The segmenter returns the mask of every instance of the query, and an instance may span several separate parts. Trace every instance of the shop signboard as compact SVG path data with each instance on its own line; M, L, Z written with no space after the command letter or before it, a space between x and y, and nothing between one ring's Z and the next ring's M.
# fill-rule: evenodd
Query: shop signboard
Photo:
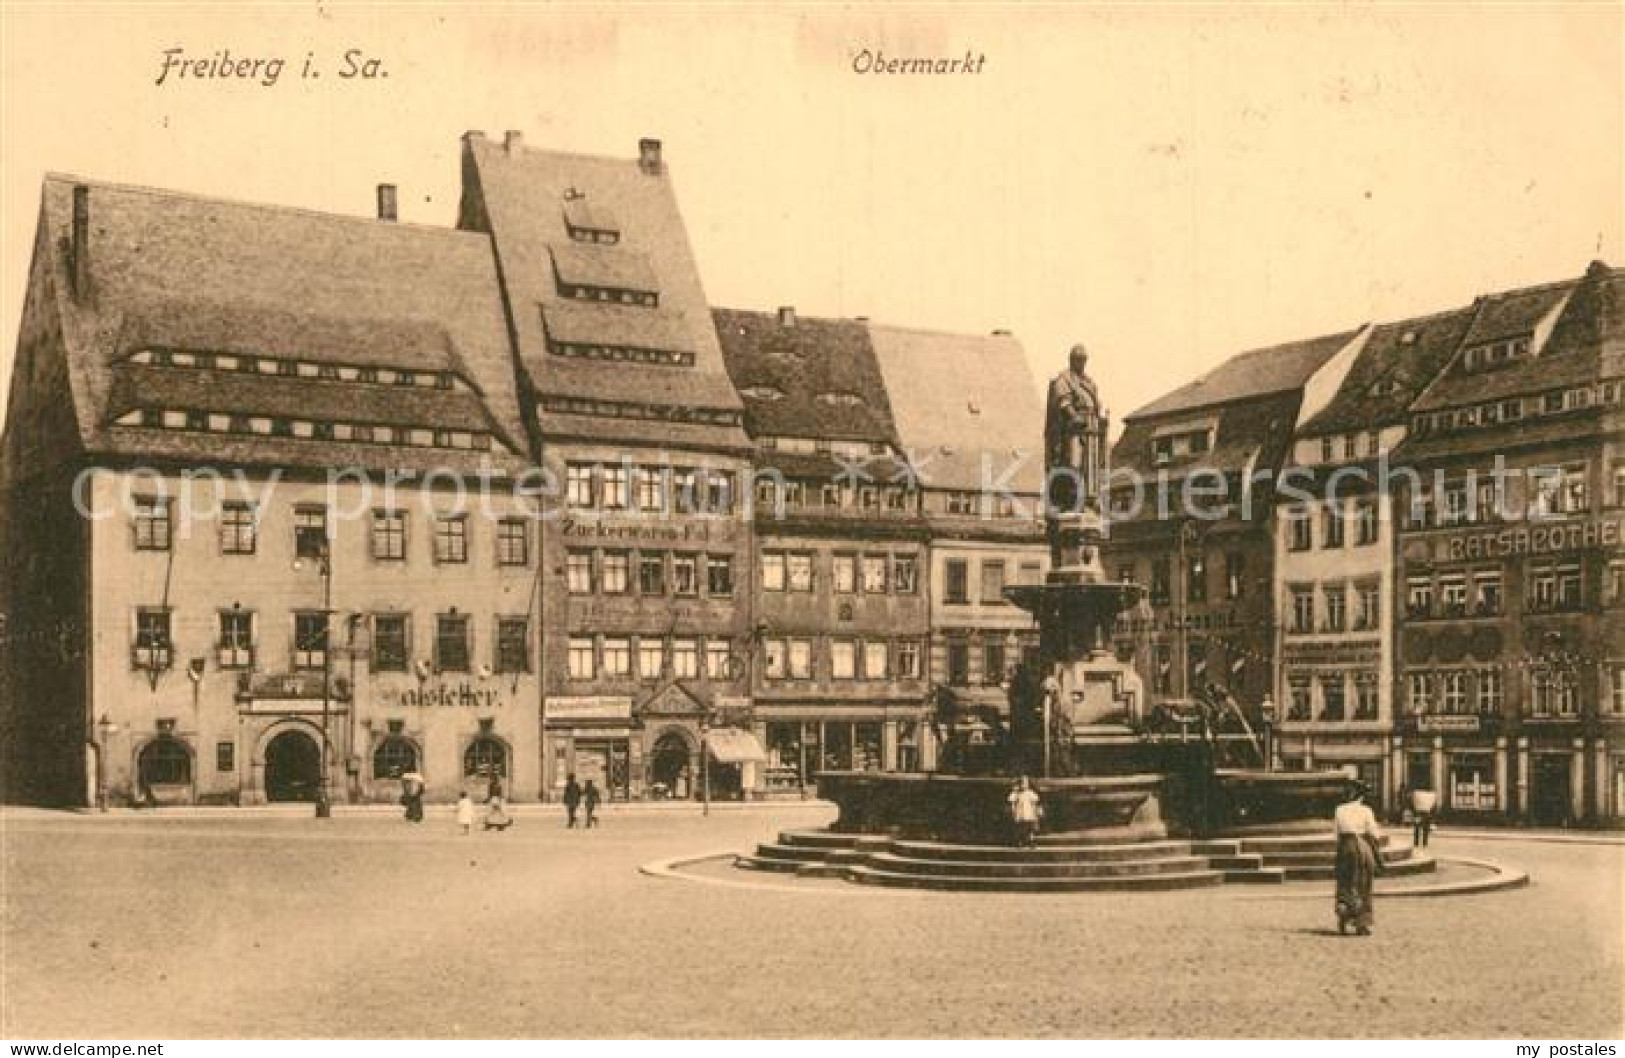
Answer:
M566 724L625 725L630 723L632 711L632 698L628 696L549 696L544 701L544 716L548 724Z
M1416 729L1423 733L1453 733L1476 732L1480 730L1480 716L1465 714L1433 714L1416 717Z

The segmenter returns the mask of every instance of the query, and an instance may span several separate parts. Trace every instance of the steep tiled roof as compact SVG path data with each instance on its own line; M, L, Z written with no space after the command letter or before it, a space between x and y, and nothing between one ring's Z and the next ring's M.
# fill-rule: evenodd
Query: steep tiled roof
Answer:
M1461 345L1464 349L1488 340L1529 334L1550 311L1562 307L1548 338L1538 350L1496 366L1466 371L1457 359L1426 388L1411 407L1413 411L1423 412L1481 403L1595 381L1602 371L1602 357L1614 344L1625 340L1625 272L1599 263L1592 266L1583 278L1486 296L1475 302L1476 321Z
M1035 495L1042 489L1044 412L1021 344L1006 335L980 337L871 325L868 332L883 376L900 444L921 470L923 486L936 489L979 490L984 486L984 461L988 480L1008 483L1014 492Z
M1126 420L1148 418L1194 410L1264 395L1299 389L1321 367L1357 335L1358 331L1346 332L1287 343L1237 354L1195 381L1180 387L1131 413Z
M463 138L464 188L460 227L491 232L526 379L536 395L617 401L640 389L699 408L742 410L724 367L708 306L666 166L643 166L637 161L578 155L496 143L472 132ZM563 298L555 277L553 247L571 247L583 269L622 271L635 258L647 263L659 296L659 307L572 302ZM656 343L694 354L692 366L609 360L577 361L549 352L548 335L568 326L575 342L604 345ZM647 443L648 423L589 412L538 415L543 436L557 429L594 433L598 440ZM681 431L706 446L748 450L742 426L688 424ZM579 224L589 215L593 225L618 231L618 243L572 242L566 212Z
M600 245L584 246L568 242L554 242L548 248L558 280L567 284L643 292L657 292L658 284L653 268L644 254Z
M1123 433L1113 447L1111 463L1112 470L1132 470L1148 478L1164 471L1172 481L1195 469L1240 473L1252 468L1278 468L1289 447L1302 393L1296 389L1231 401L1209 413L1218 419L1210 450L1163 468L1153 461L1153 440L1157 424L1147 417L1132 417L1125 422Z
M1467 308L1375 326L1331 401L1298 430L1305 435L1363 429L1405 421L1411 404L1452 358L1474 318L1474 309Z
M460 397L460 421L490 421L503 445L523 452L523 433L499 289L488 239L466 233L82 181L53 175L44 183L41 222L55 272L75 412L86 447L90 452L139 456L150 447L176 459L218 460L233 448L220 437L178 433L159 444L151 430L112 429L115 377L120 400L169 384L206 398L206 374L220 382L220 393L246 392L247 380L201 371L185 382L113 364L143 346L195 347L202 352L225 352L458 373L479 392L478 398ZM74 297L69 280L73 188L87 186L90 297ZM312 439L286 440L282 462L318 466L348 465L362 446ZM438 462L439 450L401 449L402 466ZM352 386L356 405L367 405L376 389L400 396L393 387ZM409 397L397 408L397 418L418 408ZM519 463L495 451L494 464ZM446 393L425 400L440 408ZM272 391L256 387L257 401Z
M779 314L715 308L713 317L728 371L745 404L747 432L754 436L769 435L897 443L884 381L864 324L857 321L796 317L792 323L781 322Z

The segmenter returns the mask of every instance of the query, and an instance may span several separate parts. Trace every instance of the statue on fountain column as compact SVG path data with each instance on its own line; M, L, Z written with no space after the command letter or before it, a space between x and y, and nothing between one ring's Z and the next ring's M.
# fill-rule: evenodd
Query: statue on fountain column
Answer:
M1079 343L1070 352L1068 369L1055 377L1049 386L1045 429L1046 473L1051 511L1061 513L1098 508L1105 453L1104 449L1107 421L1094 381L1087 374L1088 351Z

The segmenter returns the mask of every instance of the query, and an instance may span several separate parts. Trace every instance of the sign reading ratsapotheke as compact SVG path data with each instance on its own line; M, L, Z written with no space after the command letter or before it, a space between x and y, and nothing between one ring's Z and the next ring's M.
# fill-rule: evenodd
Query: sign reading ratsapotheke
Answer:
M1442 545L1449 560L1510 557L1525 554L1546 554L1597 548L1617 548L1625 538L1625 520L1597 518L1546 525L1539 524L1514 526L1487 532L1469 532L1450 537Z

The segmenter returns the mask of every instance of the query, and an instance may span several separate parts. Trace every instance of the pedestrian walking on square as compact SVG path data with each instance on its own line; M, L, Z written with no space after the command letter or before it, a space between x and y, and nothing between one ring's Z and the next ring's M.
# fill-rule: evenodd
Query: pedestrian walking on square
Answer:
M1032 847L1035 843L1042 809L1040 797L1032 787L1026 776L1019 779L1007 798L1018 844L1022 847Z
M474 809L472 800L467 790L462 790L456 805L456 820L465 835L470 834L473 822Z
M1412 789L1410 796L1410 806L1413 828L1413 845L1425 849L1429 843L1433 816L1437 806L1437 795L1433 790L1420 786Z
M486 796L487 803L496 802L500 804L504 795L504 789L499 775L494 770L490 776L487 787Z
M1373 893L1374 879L1380 867L1380 832L1374 814L1363 801L1369 790L1362 782L1351 783L1345 801L1335 809L1334 820L1337 843L1335 866L1336 889L1335 904L1339 934L1345 934L1351 925L1359 936L1370 935L1374 922Z
M593 779L589 778L586 783L581 795L584 809L584 828L589 829L597 825L596 811L601 799L601 795Z
M401 775L402 791L402 803L405 808L405 817L408 822L423 822L423 801L425 786L425 780L419 772L412 770Z
M502 783L494 773L487 788L487 811L481 827L486 831L492 830L505 831L513 822L512 818L506 814Z
M563 795L563 803L565 807L567 816L567 828L575 828L577 824L577 812L582 799L582 789L576 778L574 773L568 773Z

